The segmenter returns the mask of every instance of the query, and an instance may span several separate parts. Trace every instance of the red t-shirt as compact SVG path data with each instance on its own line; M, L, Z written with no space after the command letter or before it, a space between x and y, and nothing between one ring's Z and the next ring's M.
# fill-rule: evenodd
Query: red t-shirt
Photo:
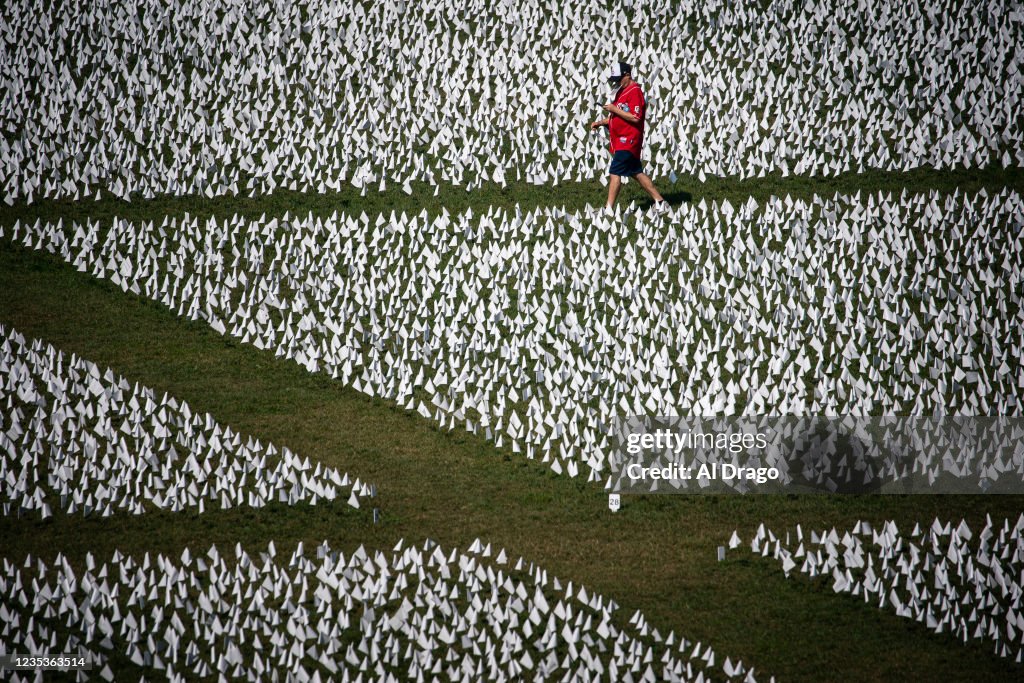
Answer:
M645 100L639 85L634 82L619 90L616 94L613 104L623 111L633 114L640 119L636 123L632 123L614 114L610 114L609 126L611 151L627 150L640 159L644 130Z

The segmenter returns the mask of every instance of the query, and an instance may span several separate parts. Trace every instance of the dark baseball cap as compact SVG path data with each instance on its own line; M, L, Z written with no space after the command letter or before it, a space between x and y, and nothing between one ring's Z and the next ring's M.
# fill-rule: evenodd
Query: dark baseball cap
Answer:
M608 72L608 76L607 76L609 83L614 84L618 83L621 79L623 75L631 74L631 65L625 62L620 61L612 64Z

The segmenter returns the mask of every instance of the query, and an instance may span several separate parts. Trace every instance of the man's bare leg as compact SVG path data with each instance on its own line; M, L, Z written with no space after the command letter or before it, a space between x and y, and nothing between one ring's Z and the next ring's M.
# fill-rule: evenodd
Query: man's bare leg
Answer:
M659 202L664 201L662 196L658 191L649 177L644 173L638 173L635 177L641 186L650 196L655 202Z
M606 207L610 209L614 208L615 202L621 186L621 177L610 173L610 178L608 196Z

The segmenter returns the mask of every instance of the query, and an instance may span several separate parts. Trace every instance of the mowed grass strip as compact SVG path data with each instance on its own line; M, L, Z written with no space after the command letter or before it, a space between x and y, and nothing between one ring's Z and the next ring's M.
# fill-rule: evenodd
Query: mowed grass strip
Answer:
M385 401L368 398L329 378L221 336L201 324L181 320L160 305L124 293L108 282L97 281L52 257L0 241L0 322L179 398L231 426L378 484L382 523L374 526L365 515L343 514L341 506L322 505L151 515L100 520L59 515L49 523L0 517L3 554L16 560L28 553L50 557L62 551L78 563L88 550L107 558L115 548L141 556L145 552L178 555L186 545L200 551L215 542L225 553L239 541L252 553L273 539L282 552L326 539L337 549L391 547L400 537L415 543L431 537L447 547L466 547L477 536L619 602L623 619L639 608L664 635L670 629L784 680L1017 680L1021 667L977 644L966 645L848 596L835 596L826 582L784 578L775 562L754 558L745 548L732 552L725 563L716 562L715 551L736 527L746 540L762 520L777 531L797 525L850 527L858 518L878 523L891 518L905 524L963 517L980 529L986 514L1016 517L1024 507L1022 497L782 497L631 496L617 515L607 511L607 495L597 486L555 475L544 465L511 454L459 429L448 432Z
M472 208L477 214L492 206L526 211L545 206L557 206L576 211L589 206L604 206L608 189L598 180L544 186L513 181L506 188L490 182L468 193L464 188L447 185L436 188L425 183L412 183L413 194L409 195L390 182L384 192L367 189L365 193L348 184L339 192L318 194L279 190L267 196L249 197L162 196L129 202L109 196L76 200L41 200L29 205L19 201L12 206L0 203L0 225L11 226L17 220L109 221L113 216L128 220L161 220L166 216L229 217L233 215L256 217L261 215L278 216L282 214L328 216L334 212L373 215L391 212L417 214L425 208L433 215L443 209L453 214ZM673 184L666 178L654 178L659 190L674 207L687 202L727 200L736 205L752 197L761 204L773 196L810 200L816 195L831 197L835 194L920 192L930 191L974 193L981 189L997 190L1006 187L1024 192L1024 167L939 170L924 167L904 172L876 171L846 173L833 177L782 176L778 173L747 179L710 177L701 182L696 176L679 176ZM652 203L636 182L624 185L617 202L625 209L631 202L643 209Z

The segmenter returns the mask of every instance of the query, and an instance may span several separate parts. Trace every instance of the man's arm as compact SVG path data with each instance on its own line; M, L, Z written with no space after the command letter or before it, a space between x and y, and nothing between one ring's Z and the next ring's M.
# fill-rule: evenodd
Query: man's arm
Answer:
M606 117L606 119L595 121L590 124L591 130L594 130L600 127L604 127L609 125L610 119Z
M640 117L630 112L624 111L612 104L606 104L603 108L611 114L615 115L631 123L636 123L640 121Z

